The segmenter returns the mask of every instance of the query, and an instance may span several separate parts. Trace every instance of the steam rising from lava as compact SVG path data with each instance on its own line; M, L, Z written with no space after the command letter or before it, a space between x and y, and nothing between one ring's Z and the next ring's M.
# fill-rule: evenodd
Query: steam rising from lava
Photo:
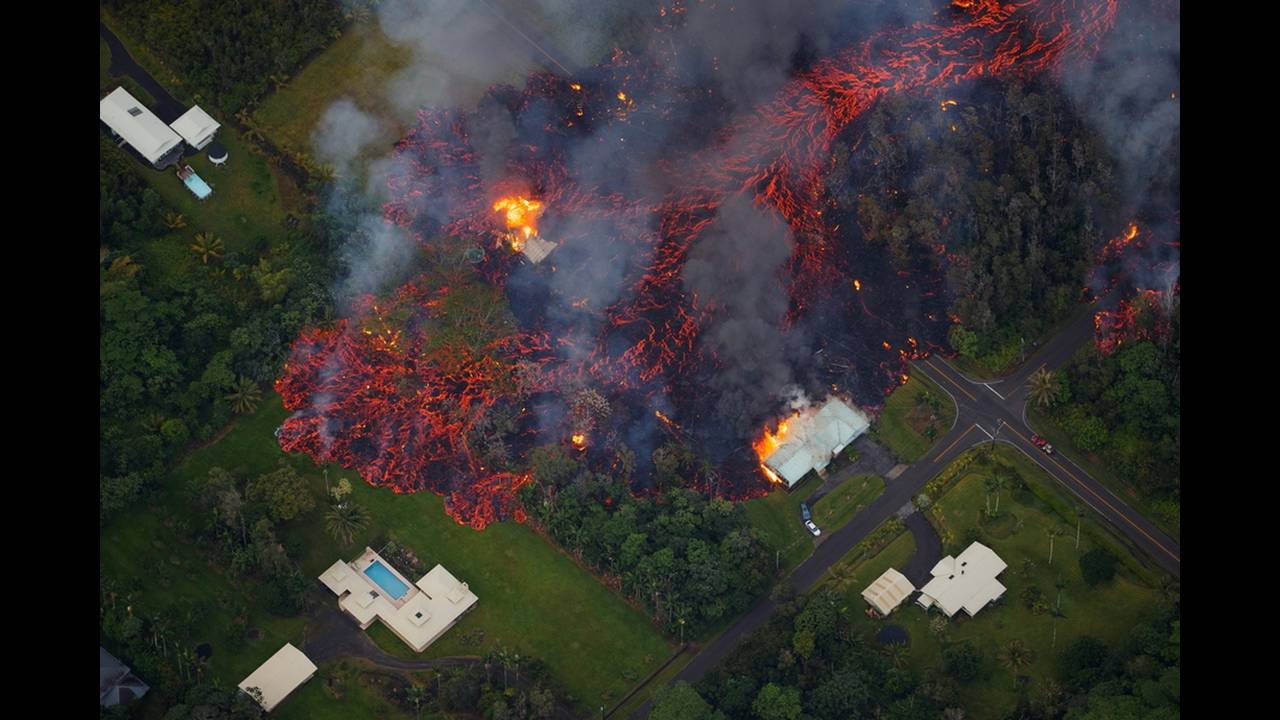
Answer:
M939 348L946 328L940 276L900 277L880 254L864 246L851 219L836 217L823 185L835 138L887 93L923 92L993 75L1031 75L1085 59L1114 22L1117 0L963 0L927 17L914 10L888 29L854 28L842 50L830 19L838 3L818 2L818 11L793 13L781 3L663 3L642 53L615 52L607 63L566 76L531 74L523 90L496 86L475 111L428 107L385 165L384 217L426 246L440 235L472 239L485 254L479 273L505 293L521 329L477 349L442 340L432 329L450 289L405 285L383 304L365 298L346 321L302 334L277 388L294 414L281 429L281 447L358 469L371 484L443 493L449 514L477 528L513 512L514 494L530 477L487 467L475 444L490 412L506 411L518 428L517 452L539 439L569 442L586 455L602 451L607 433L567 427L555 403L525 402L566 388L597 387L617 410L609 433L624 437L636 455L636 487L649 482L649 453L668 436L688 441L721 469L718 491L733 498L758 494L769 487L750 445L761 427L778 414L783 395L797 387L815 398L837 390L872 408L901 381L906 361ZM560 246L537 267L498 247L537 235L553 238ZM394 38L418 21L404 3L394 2L380 15ZM402 330L389 335L379 320Z

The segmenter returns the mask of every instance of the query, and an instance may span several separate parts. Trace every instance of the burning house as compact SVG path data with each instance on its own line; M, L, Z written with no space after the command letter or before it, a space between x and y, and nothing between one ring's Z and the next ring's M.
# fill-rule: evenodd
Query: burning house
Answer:
M655 471L648 460L675 423L715 468L715 493L735 499L766 493L770 483L794 486L812 469L822 470L870 424L852 402L871 409L903 381L907 361L944 347L947 324L946 268L925 262L918 271L900 271L882 249L862 241L856 220L834 210L825 186L834 146L866 110L888 95L946 90L969 80L1044 72L1092 47L1113 24L1117 3L957 3L928 22L885 28L831 52L735 113L735 98L686 70L701 48L672 42L688 15L667 12L647 47L625 51L570 78L536 72L520 87L497 85L477 109L428 107L396 147L382 216L427 247L441 237L474 239L476 276L505 295L519 326L483 343L441 342L437 329L462 286L414 280L385 298L359 300L351 318L301 332L276 387L291 412L278 435L282 449L352 468L374 486L440 493L450 516L475 528L519 514L518 490L533 481L524 457L537 444L566 441L589 462L614 434L637 455L632 490L652 489ZM609 433L559 423L562 388L597 387L616 409ZM806 388L839 387L848 396L798 414L753 444L762 420L777 411L768 401L792 382ZM490 431L504 415L516 418L505 437ZM560 244L555 273L540 271ZM490 444L501 449L501 463L485 455Z
M766 474L792 488L812 469L821 475L834 457L868 429L870 423L865 414L834 396L819 408L808 408L780 424L776 434L766 434L758 449Z

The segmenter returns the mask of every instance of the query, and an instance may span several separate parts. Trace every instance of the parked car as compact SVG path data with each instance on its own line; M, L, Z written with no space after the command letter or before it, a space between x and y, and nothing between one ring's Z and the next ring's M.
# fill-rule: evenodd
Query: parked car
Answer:
M821 530L814 524L812 520L806 520L804 524L811 534L816 537L821 534Z
M1042 446L1042 450L1047 454L1050 455L1054 454L1054 450L1051 444L1046 443Z
M1045 439L1040 436L1036 434L1031 434L1031 442L1038 447L1042 448L1048 443Z
M811 510L807 504L802 502L799 506L803 521L810 521L812 518Z

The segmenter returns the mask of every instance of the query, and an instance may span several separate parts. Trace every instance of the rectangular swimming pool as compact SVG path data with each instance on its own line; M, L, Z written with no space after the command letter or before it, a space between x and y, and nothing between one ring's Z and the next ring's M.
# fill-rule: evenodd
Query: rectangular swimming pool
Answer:
M404 596L411 588L406 584L380 562L375 559L363 572L376 583L391 599L398 599Z
M212 191L205 181L196 174L192 173L183 180L184 183L192 193L202 200L209 196Z

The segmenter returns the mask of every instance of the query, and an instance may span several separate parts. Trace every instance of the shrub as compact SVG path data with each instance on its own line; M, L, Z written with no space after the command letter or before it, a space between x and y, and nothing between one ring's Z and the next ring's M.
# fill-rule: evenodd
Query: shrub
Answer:
M1079 562L1083 578L1091 587L1109 581L1114 577L1117 558L1108 551L1102 548L1095 548L1080 556Z

